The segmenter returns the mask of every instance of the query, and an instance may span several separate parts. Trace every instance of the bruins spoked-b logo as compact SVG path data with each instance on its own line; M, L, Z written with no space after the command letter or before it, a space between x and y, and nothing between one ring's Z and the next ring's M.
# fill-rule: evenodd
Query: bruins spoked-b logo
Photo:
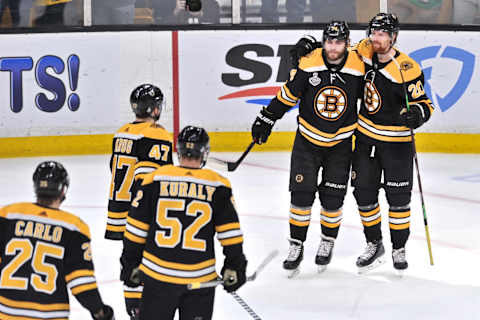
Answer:
M342 89L335 86L328 86L321 89L317 94L315 98L316 105L314 109L316 114L321 118L326 120L333 121L337 120L344 113L347 108L347 97L345 93Z
M379 111L382 102L381 97L374 84L375 72L371 70L367 72L364 78L365 82L364 89L364 103L367 110L369 114L374 114Z

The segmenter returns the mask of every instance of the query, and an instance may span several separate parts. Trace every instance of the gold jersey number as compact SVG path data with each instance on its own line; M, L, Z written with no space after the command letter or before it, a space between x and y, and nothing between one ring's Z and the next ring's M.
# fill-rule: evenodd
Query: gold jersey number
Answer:
M137 158L129 156L121 155L114 155L112 162L112 178L110 187L109 200L124 201L130 202L131 198L131 188L133 181L135 169L135 165L137 162ZM121 181L119 185L118 190L115 189L116 181ZM121 169L127 169L122 172L116 171Z
M209 223L212 217L212 209L209 203L201 201L195 200L191 202L185 207L185 200L179 199L159 199L157 206L156 223L163 229L168 229L168 235L166 231L156 231L155 238L156 244L160 247L174 248L181 242L182 248L187 250L206 251L206 240L196 238L197 234L205 225ZM183 230L182 222L177 218L167 216L170 211L178 211L185 212L185 214L196 218L188 227Z
M15 256L3 269L1 273L1 287L12 289L26 290L28 287L29 279L24 277L15 277L14 274L26 263L31 259L31 266L34 272L30 275L30 284L37 292L41 292L51 294L56 291L56 281L58 276L58 272L56 266L50 263L45 262L46 257L50 257L62 260L64 256L64 248L60 246L39 241L36 242L35 249L29 239L22 239L14 238L9 241L5 248L5 255L9 256L13 255Z

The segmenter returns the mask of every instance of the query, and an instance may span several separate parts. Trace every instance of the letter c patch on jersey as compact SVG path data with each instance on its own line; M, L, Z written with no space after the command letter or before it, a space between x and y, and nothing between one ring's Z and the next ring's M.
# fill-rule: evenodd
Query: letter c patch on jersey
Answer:
M341 117L347 108L347 97L345 93L341 88L334 86L328 86L321 89L317 94L315 98L315 102L316 104L314 109L316 114L321 118L330 121L334 121Z

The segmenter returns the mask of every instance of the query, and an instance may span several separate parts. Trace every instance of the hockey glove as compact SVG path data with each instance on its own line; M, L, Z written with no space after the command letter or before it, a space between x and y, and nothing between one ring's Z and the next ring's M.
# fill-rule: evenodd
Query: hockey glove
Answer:
M134 288L139 286L140 284L141 286L140 272L138 268L138 267L133 268L128 266L124 262L121 257L120 261L121 263L121 267L120 280L123 281L126 286Z
M237 290L246 283L246 271L247 261L242 254L241 258L234 260L225 259L224 265L221 271L222 277L224 281L224 288L228 293L233 292Z
M299 62L300 58L307 55L315 49L321 47L321 43L318 43L314 37L309 35L306 35L301 38L289 52L292 65L296 68L298 67Z
M106 305L104 305L100 310L95 313L92 313L92 318L95 320L115 320L115 318L113 310L110 306Z
M273 114L271 113L264 107L260 112L252 126L251 130L253 141L258 144L266 143L274 125L276 120Z
M415 104L412 104L407 112L407 108L403 108L400 113L400 117L405 126L412 129L415 129L421 126L425 121L423 117L422 112L419 106Z

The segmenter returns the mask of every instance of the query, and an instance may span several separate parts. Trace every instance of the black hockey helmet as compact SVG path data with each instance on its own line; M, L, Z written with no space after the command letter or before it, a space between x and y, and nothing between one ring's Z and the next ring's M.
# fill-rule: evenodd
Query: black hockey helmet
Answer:
M179 157L194 158L198 158L202 160L202 166L206 163L207 157L210 149L208 133L204 129L200 127L191 126L187 126L178 134L177 145L178 153Z
M142 84L134 89L131 94L130 99L131 107L136 116L142 118L153 117L158 121L159 116L154 117L152 114L155 108L159 108L161 113L163 107L164 101L164 96L161 90L157 87L151 84Z
M348 42L350 37L350 31L347 22L343 21L333 20L328 24L326 25L323 31L323 35L322 40L324 42L328 39L333 39L344 40Z
M387 13L377 13L370 21L367 30L367 36L371 35L373 30L379 30L384 31L389 33L392 39L394 38L394 34L398 34L399 28L399 20L395 14Z
M35 194L39 197L51 198L55 198L63 196L66 192L68 188L69 184L69 179L68 174L63 165L57 162L53 161L46 161L39 164L36 169L33 175L34 188Z

